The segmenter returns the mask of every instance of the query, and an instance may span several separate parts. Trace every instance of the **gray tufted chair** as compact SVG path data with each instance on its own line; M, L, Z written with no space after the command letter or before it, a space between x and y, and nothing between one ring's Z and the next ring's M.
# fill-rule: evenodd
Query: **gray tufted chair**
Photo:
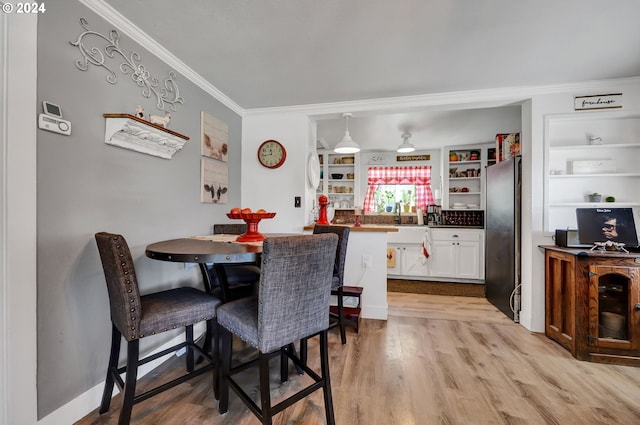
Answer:
M327 331L329 324L329 306L331 286L338 237L333 234L304 235L268 238L264 239L261 263L261 274L258 296L235 300L220 306L217 319L222 340L221 361L221 380L218 410L224 414L228 408L229 385L264 424L272 424L272 416L318 389L323 388L327 424L335 425L329 373ZM271 405L269 378L269 358L283 352L313 379L314 383L275 405ZM232 333L258 349L261 408L247 395L233 378L234 373L245 370L250 363L231 368ZM303 364L293 351L288 349L293 342L319 334L321 369L320 375ZM281 379L286 380L281 370Z
M208 266L208 271L211 283L211 293L219 298L224 302L256 294L257 290L257 285L260 275L260 267L254 263L235 263L233 264L217 264ZM231 223L229 224L214 224L213 229L213 234L228 234L239 235L247 232L247 225L244 223ZM227 284L220 284L224 281Z
M181 287L140 296L134 265L127 241L120 235L103 232L94 234L103 267L109 297L112 326L112 337L110 357L102 400L99 413L106 413L109 409L114 383L123 391L122 406L119 417L119 425L129 424L133 405L196 376L214 369L214 359L193 342L193 324L202 321L207 321L207 331L212 332L217 308L221 302L218 298L192 287ZM138 366L183 348L187 349L187 373L161 386L137 395L135 394ZM185 326L186 341L143 359L139 359L139 339ZM120 348L122 337L127 341L127 357L126 366L118 368ZM195 370L194 349L207 359L208 363ZM124 383L119 374L126 373ZM216 353L217 347L211 347L211 353ZM216 379L215 373L212 382L213 385Z
M344 285L344 273L350 228L343 226L332 226L314 225L313 234L333 233L338 235L338 244L333 271L333 275L331 289L331 294L337 296L338 307L336 315L331 314L336 320L333 324L339 326L341 339L342 344L346 344L345 320L344 313L344 307L343 303L344 297L343 289Z

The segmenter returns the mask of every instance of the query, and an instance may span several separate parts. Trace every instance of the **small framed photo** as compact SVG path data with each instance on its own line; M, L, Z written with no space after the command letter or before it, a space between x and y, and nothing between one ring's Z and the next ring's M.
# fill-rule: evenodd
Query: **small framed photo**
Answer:
M204 203L221 203L226 204L228 201L228 164L216 161L206 158L201 158L201 180L200 184L201 202Z
M221 120L203 111L201 113L201 155L207 157L225 162L228 162L228 135L229 131L228 124Z

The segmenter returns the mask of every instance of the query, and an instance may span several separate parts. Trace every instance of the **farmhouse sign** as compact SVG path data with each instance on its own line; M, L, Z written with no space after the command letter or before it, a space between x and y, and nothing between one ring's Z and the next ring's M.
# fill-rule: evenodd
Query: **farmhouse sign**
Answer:
M609 109L614 108L622 108L622 96L621 92L616 94L595 95L589 96L576 96L574 99L574 106L575 110Z

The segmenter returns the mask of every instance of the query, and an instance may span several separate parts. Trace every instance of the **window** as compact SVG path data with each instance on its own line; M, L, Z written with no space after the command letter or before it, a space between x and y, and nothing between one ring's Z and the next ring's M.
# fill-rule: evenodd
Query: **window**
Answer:
M426 206L434 204L431 186L431 166L407 166L403 167L397 166L395 167L370 167L368 170L367 191L364 202L363 209L366 212L380 212L381 205L386 210L387 204L395 205L395 202L404 202L404 199L408 199L410 204L413 198L413 205L426 212Z
M375 205L374 212L390 212L394 211L395 203L398 202L403 206L407 205L416 207L416 186L412 184L408 185L379 185L374 193Z

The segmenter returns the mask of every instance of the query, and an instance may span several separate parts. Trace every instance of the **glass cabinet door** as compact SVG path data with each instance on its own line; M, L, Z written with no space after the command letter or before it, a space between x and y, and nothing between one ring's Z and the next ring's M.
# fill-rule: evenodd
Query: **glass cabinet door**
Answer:
M589 309L588 313L589 325L589 343L602 348L637 349L640 345L637 322L640 317L640 299L638 295L638 287L640 283L639 269L635 267L590 265L589 270Z

